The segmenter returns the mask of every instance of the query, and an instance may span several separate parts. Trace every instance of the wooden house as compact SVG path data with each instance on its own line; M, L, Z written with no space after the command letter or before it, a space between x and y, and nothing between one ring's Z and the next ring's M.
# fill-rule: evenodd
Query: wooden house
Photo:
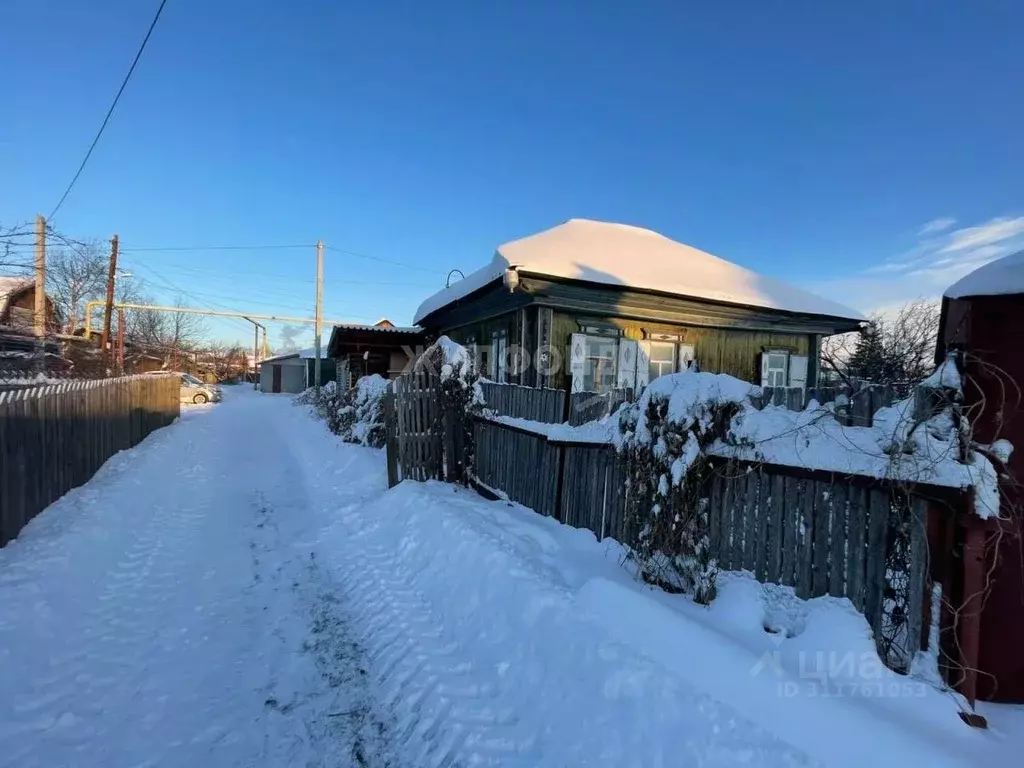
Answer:
M554 228L499 246L490 263L422 302L413 321L433 336L445 333L459 343L473 346L480 369L492 380L583 391L605 391L615 388L642 389L653 377L695 366L704 371L725 373L766 386L807 387L816 384L821 339L828 335L857 330L864 319L859 312L670 239L656 232L628 225L573 219Z
M34 329L34 313L36 289L34 279L11 276L0 276L0 329L31 333ZM61 329L54 303L48 295L45 299L45 328L47 333L56 333Z
M338 386L350 387L362 376L377 374L387 378L393 378L401 374L422 348L424 340L423 330L417 327L399 327L384 318L372 325L349 324L334 326L327 347L327 355L334 361Z

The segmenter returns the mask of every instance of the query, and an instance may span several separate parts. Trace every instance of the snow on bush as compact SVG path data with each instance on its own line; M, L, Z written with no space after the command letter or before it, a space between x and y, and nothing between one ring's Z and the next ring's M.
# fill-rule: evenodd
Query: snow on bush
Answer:
M631 552L644 579L693 594L700 603L714 598L716 565L708 554L706 485L711 471L707 456L872 477L895 483L924 483L974 490L976 513L983 518L999 515L999 470L1012 447L1004 441L989 447L972 443L970 423L963 412L963 385L954 358L949 358L918 386L909 398L877 411L871 427L847 427L835 419L835 403L822 406L812 401L803 412L774 406L759 409L751 399L761 395L760 388L726 375L689 372L660 377L649 386L637 403L623 407L618 414L618 433L614 439L628 466Z
M329 429L347 442L378 448L385 445L385 428L382 410L383 399L388 389L388 381L377 374L360 378L352 389L346 391L338 388L335 382L330 382L321 387L319 397L313 387L296 397L296 403L310 405L318 417L325 420Z
M629 486L628 501L633 533L629 546L643 579L668 589L687 592L698 602L709 603L714 599L717 565L710 555L707 500L701 497L711 470L705 451L717 439L725 435L733 416L739 412L755 387L730 376L692 372L657 378L645 391L637 403L620 408L618 446L626 458Z

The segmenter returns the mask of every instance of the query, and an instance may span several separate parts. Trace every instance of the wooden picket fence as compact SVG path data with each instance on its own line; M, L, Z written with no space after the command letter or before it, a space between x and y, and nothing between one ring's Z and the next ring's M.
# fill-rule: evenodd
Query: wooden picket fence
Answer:
M69 490L88 481L106 460L119 451L135 446L153 431L171 423L180 413L180 384L178 377L145 375L99 380L73 380L0 392L0 546L15 538L28 521Z

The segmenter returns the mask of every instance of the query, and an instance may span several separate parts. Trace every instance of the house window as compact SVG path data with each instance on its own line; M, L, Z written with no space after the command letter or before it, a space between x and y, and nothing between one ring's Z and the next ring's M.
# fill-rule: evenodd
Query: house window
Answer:
M762 386L775 387L786 387L788 380L788 352L781 350L769 350L763 353L764 361L762 368Z
M507 335L495 333L492 337L491 374L492 380L499 383L508 383L508 344Z
M652 341L649 345L649 379L652 381L660 376L676 372L677 346L674 342Z
M616 363L618 351L618 339L593 336L585 336L585 346L583 376L583 389L589 391L604 392L614 388L616 380Z

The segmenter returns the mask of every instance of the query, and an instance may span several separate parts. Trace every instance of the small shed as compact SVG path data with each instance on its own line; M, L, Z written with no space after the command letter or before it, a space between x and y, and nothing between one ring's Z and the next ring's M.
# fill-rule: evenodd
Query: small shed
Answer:
M315 384L315 349L305 349L300 351L280 355L262 360L260 370L260 391L268 393L299 393ZM320 385L335 380L335 371L333 366L326 362L327 352L326 348L321 348L321 372Z
M949 288L943 296L937 355L941 361L948 351L960 350L963 360L965 409L972 415L974 441L993 446L993 455L1003 454L1001 440L1006 440L1016 447L1005 466L1017 483L1003 486L1000 518L974 530L968 529L961 546L967 575L973 568L987 593L983 600L978 634L978 699L1024 704L1024 549L1021 542L1024 471L1024 342L1020 341L1024 323L1024 251L991 262L968 275ZM972 534L978 543L972 546Z
M348 324L334 326L327 347L328 354L334 363L336 378L340 386L350 387L362 376L377 374L389 379L400 375L423 347L425 337L422 329L418 327L398 327L385 318L372 325Z

